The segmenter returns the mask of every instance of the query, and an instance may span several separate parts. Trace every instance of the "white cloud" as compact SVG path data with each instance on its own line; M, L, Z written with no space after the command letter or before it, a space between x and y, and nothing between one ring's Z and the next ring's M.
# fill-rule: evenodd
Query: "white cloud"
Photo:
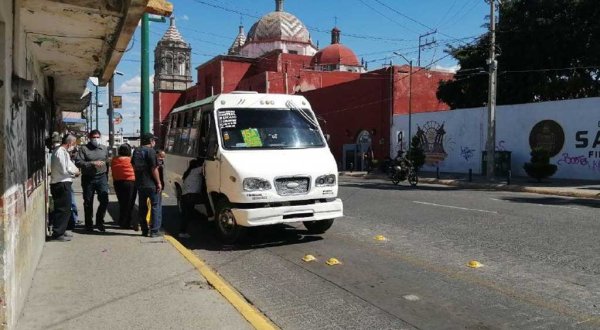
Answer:
M141 76L138 75L122 83L118 90L119 93L124 93L141 92ZM153 87L153 84L154 74L149 77L150 90L152 91Z
M184 14L182 17L182 20L187 21L189 20L189 17L188 16Z
M141 90L141 78L139 75L122 83L120 87L119 88L119 93L123 93L140 92Z
M455 73L460 69L460 65L457 64L457 65L450 66L448 67L440 65L434 65L432 68L432 70L436 71L440 71L445 72Z

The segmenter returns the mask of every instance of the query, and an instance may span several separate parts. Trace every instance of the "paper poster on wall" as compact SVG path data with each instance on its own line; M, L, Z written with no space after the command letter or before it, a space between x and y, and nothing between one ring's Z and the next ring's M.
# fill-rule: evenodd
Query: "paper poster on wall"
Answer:
M235 128L237 124L237 117L235 111L229 110L227 111L220 111L218 112L218 116L220 128Z
M250 128L241 131L243 139L247 147L262 147L263 144L258 131L256 128Z

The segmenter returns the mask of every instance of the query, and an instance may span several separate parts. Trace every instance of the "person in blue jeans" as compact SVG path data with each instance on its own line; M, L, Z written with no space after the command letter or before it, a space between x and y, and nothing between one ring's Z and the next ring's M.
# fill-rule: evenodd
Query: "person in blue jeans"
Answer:
M75 163L81 170L81 181L83 193L85 229L88 231L93 231L93 211L94 195L96 194L99 203L96 214L96 228L101 232L105 232L104 219L107 210L109 189L108 182L108 171L109 167L108 160L108 148L100 143L101 133L97 130L92 130L89 134L90 141L85 145L80 148L75 158Z
M139 198L138 207L139 212L138 215L142 232L142 236L156 237L164 235L160 232L161 225L161 218L160 214L162 210L160 194L162 193L162 186L159 174L159 166L156 152L154 149L156 138L150 133L143 133L140 138L141 143L141 147L135 149L131 160L135 173L136 186ZM149 229L146 217L148 210L147 199L150 199L151 209L151 225Z

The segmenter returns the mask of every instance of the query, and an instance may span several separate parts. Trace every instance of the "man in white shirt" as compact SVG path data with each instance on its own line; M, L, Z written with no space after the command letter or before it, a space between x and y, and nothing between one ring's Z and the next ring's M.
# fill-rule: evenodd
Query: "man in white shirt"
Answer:
M63 242L71 240L71 234L66 231L71 214L71 186L74 177L79 175L79 170L71 160L69 152L75 148L76 141L76 137L67 133L63 138L60 146L54 150L51 159L51 182L50 187L54 205L54 209L53 232L52 237L54 240Z

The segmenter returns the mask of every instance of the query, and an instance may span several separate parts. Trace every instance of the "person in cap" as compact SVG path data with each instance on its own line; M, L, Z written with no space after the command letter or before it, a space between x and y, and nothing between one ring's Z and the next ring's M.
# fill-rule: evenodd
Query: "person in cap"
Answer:
M161 226L161 218L159 214L162 211L160 194L162 193L162 186L159 174L159 166L156 152L154 148L156 139L151 133L144 133L140 136L141 146L135 149L133 153L131 162L133 166L135 174L135 180L139 198L138 201L139 210L138 215L143 236L155 237L163 235L160 230ZM149 229L146 219L148 208L147 200L150 200L151 221Z
M99 203L96 214L96 227L100 232L105 232L104 219L108 204L108 195L109 191L108 180L109 159L108 158L108 148L100 143L101 133L97 130L92 130L89 134L89 142L85 145L80 147L75 159L75 163L81 170L82 175L81 180L84 202L84 207L85 229L88 231L93 231L93 203L94 195L97 194Z

